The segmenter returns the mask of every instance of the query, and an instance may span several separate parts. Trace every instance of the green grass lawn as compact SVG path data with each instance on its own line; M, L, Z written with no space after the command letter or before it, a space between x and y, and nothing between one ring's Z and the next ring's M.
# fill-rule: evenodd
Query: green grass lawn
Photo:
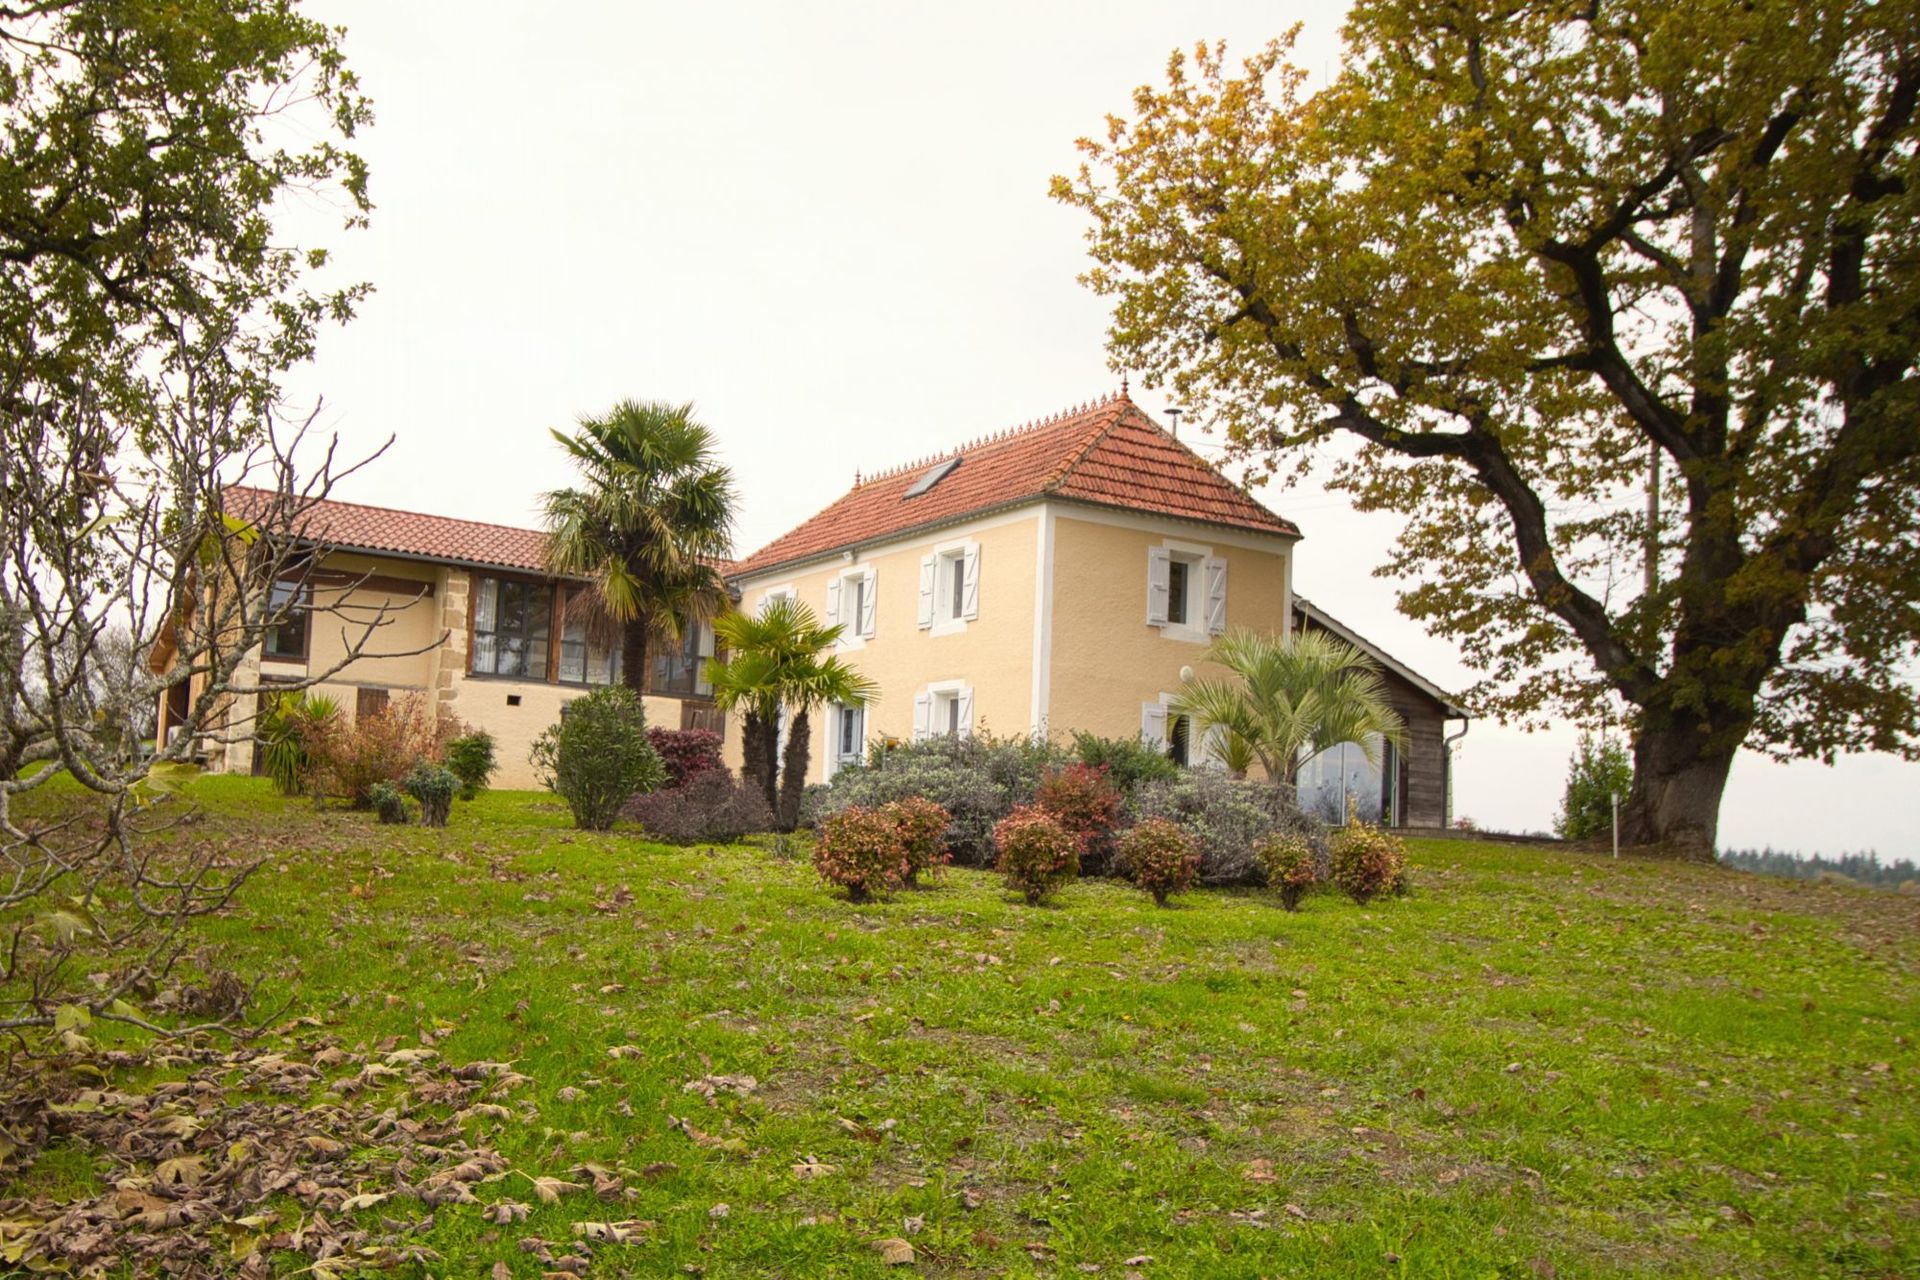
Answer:
M1015 902L991 873L950 871L936 887L857 907L819 885L807 861L762 848L682 849L574 832L551 798L502 792L457 807L449 830L400 829L277 799L257 780L207 778L189 788L207 816L181 835L269 858L231 913L204 926L205 962L264 978L258 1009L287 1005L279 1046L292 1059L338 1045L327 1080L426 1038L445 1064L504 1060L528 1080L496 1092L508 1115L468 1117L463 1133L515 1171L474 1185L480 1200L526 1202L525 1220L496 1223L481 1205L441 1205L415 1239L432 1252L400 1274L539 1276L546 1266L519 1243L532 1235L571 1251L578 1221L647 1220L631 1243L593 1246L587 1274L1268 1276L1919 1275L1920 902L1910 897L1553 851L1442 841L1415 844L1412 896L1363 908L1322 893L1289 915L1260 893L1189 892L1166 911L1121 883L1082 881L1043 909ZM116 1176L106 1156L55 1147L26 1178L38 1192ZM528 1179L568 1174L589 1161L621 1184L611 1205L584 1189L541 1204ZM399 1195L358 1215L368 1225L430 1211ZM684 1086L710 1076L753 1076L753 1089L705 1096ZM874 1241L899 1237L914 1249L911 1267L889 1268Z

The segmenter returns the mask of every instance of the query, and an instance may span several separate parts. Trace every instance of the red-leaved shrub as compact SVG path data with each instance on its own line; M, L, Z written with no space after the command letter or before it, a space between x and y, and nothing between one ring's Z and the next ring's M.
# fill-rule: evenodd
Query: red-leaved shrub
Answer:
M1169 894L1183 891L1190 887L1200 867L1201 849L1198 840L1167 819L1152 818L1135 825L1119 841L1120 862L1137 887L1150 894L1157 905L1165 907Z
M851 805L824 818L814 848L815 867L824 881L845 887L851 901L864 902L903 883L908 872L908 859L897 820L884 810Z
M1350 819L1348 825L1331 835L1331 880L1357 902L1363 904L1375 897L1404 890L1406 877L1404 845L1396 836L1376 826Z
M1295 910L1301 898L1319 879L1313 850L1305 838L1297 833L1276 833L1263 842L1258 851L1259 859L1265 869L1269 886L1277 892L1284 908L1289 911Z
M1090 874L1105 871L1111 858L1114 834L1120 825L1124 797L1110 779L1107 767L1077 763L1045 770L1035 789L1034 802L1080 840L1082 865Z
M727 769L716 769L696 773L680 786L634 795L622 806L621 817L640 823L651 837L672 844L730 843L747 834L771 830L774 818L758 788L741 785Z
M1037 904L1077 875L1081 838L1066 828L1057 818L1038 806L1020 806L994 826L993 836L998 855L997 865L1014 888L1023 893L1029 903Z
M372 807L372 788L377 782L399 783L421 762L440 763L447 743L460 733L461 725L446 713L430 710L424 697L416 692L394 696L384 710L360 716L349 722L337 715L317 732L311 744L303 738L316 794L346 799L355 810Z
M912 796L888 803L882 811L894 822L905 853L907 865L905 884L915 884L917 875L923 871L934 873L950 859L943 844L945 835L951 823L951 815L944 807L926 797Z
M678 788L704 773L722 769L722 737L713 731L701 729L670 730L653 726L647 732L649 741L667 771L667 789Z

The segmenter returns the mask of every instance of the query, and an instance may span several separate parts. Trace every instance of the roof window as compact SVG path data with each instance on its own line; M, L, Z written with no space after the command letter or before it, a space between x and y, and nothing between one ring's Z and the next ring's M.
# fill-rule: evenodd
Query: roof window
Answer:
M925 494L961 464L962 455L956 455L937 464L922 474L904 494L904 498L912 498Z

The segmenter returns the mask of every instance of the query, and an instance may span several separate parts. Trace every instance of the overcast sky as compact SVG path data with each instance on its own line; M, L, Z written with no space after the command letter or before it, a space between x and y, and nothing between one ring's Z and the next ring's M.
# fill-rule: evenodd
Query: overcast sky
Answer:
M736 471L743 500L737 548L748 552L814 512L866 471L910 460L1106 393L1118 384L1104 356L1105 307L1075 280L1085 264L1081 216L1047 199L1048 178L1077 164L1073 144L1160 72L1173 48L1222 37L1244 54L1299 20L1299 61L1319 74L1337 61L1339 6L1257 3L680 4L571 2L562 7L382 0L309 0L311 14L347 26L346 53L374 101L378 122L362 140L376 205L370 230L331 238L342 268L377 288L353 325L328 336L300 391L326 397L321 424L361 450L395 435L391 451L337 496L504 523L534 523L536 495L569 479L547 431L625 397L693 400ZM1721 822L1722 844L1920 856L1920 768L1879 756L1781 766L1747 756L1736 766ZM1397 522L1353 513L1338 496L1298 491L1262 496L1304 529L1295 572L1299 591L1444 686L1472 683L1450 648L1395 612L1392 586L1371 577ZM1455 810L1493 828L1546 829L1558 804L1574 730L1526 733L1479 721L1457 750ZM1166 398L1146 391L1135 398L1157 415Z

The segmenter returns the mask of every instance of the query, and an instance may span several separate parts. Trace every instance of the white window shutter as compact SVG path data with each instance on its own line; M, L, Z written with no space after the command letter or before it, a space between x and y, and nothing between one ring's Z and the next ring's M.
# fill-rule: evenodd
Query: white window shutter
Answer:
M1167 624L1170 594L1170 572L1171 556L1169 551L1162 547L1148 547L1147 620L1149 625L1163 626Z
M1166 707L1160 702L1142 703L1141 730L1141 738L1144 745L1152 749L1161 750L1165 748L1166 742L1167 714Z
M979 610L979 549L977 545L969 543L965 548L962 561L964 574L963 618L970 620L977 618Z
M1210 635L1220 635L1226 631L1226 618L1227 568L1226 561L1220 557L1210 557L1206 562L1205 568L1207 629Z
M836 577L830 580L827 587L826 625L831 626L838 625L840 621L842 590L842 580Z
M969 687L961 690L955 695L958 705L959 737L964 738L971 738L974 712L974 691Z
M877 571L870 569L866 572L864 589L862 595L861 617L857 621L858 633L864 638L873 638L876 632L877 608Z
M937 573L937 558L929 554L921 560L918 602L918 626L923 629L931 628L934 621L935 584Z
M708 662L715 656L716 646L715 634L711 625L706 623L699 623L697 627L697 652L699 660L696 676L696 693L703 696L711 694L712 690L708 672Z
M913 741L923 741L929 736L933 701L931 694L924 692L916 694L914 701Z

